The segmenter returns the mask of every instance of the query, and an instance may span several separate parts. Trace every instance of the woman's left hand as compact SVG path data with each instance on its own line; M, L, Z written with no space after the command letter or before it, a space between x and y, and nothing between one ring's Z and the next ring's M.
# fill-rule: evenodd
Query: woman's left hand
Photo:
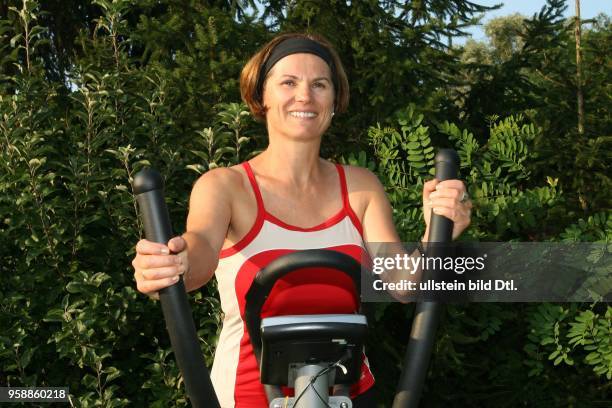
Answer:
M427 239L432 211L435 213L446 217L453 221L454 225L453 227L452 238L455 239L470 225L472 204L467 193L464 183L457 179L441 181L434 179L425 183L423 189L423 212L426 225L425 240Z

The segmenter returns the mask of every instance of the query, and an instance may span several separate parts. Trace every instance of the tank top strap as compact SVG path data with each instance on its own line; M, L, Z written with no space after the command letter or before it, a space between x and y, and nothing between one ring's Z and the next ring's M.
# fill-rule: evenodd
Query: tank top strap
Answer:
M363 237L363 227L360 220L356 214L353 210L350 204L347 183L344 168L341 164L336 163L335 165L339 175L341 191L342 194L343 208L344 213L348 215L351 220L353 224L357 229L360 235Z
M265 209L262 196L252 169L248 161L243 162L243 166L245 170L250 182L255 195L258 207L258 214L265 214Z

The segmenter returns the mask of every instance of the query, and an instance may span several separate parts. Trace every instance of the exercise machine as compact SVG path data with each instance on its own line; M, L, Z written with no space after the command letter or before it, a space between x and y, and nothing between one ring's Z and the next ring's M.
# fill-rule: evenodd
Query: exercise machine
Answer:
M266 394L272 408L294 407L299 408L313 408L326 407L351 408L351 403L348 394L348 385L356 380L355 376L360 374L361 351L367 323L362 315L286 316L261 319L259 313L275 281L294 270L310 266L330 266L349 274L352 278L358 292L361 267L351 258L340 253L329 254L322 249L289 254L276 260L259 273L247 295L247 302L253 305L247 309L247 327L252 340ZM220 406L203 359L183 281L177 283L160 291L160 302L174 353L183 377L188 398L195 408ZM392 408L414 408L418 407L442 306L436 302L422 302L417 304L401 377ZM145 169L134 176L133 187L141 212L146 238L151 241L166 244L173 235L163 194L163 179L154 169ZM442 148L435 157L436 177L441 181L457 177L459 161L456 151ZM444 217L432 213L428 242L451 242L453 223ZM291 402L282 397L279 386L293 383L296 395ZM334 385L334 393L330 397L327 390Z

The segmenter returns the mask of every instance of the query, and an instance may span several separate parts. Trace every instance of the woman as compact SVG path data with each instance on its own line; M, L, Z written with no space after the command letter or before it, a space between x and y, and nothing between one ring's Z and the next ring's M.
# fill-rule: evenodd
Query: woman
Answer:
M176 282L182 273L188 291L200 288L216 275L224 319L211 376L222 407L267 407L256 364L244 322L244 297L256 272L281 255L301 249L329 248L349 254L360 261L368 242L400 242L392 221L391 208L382 186L374 174L363 168L333 164L319 156L321 141L335 114L346 111L349 97L348 83L341 63L332 46L323 38L308 34L287 34L276 37L255 54L242 71L240 84L242 96L256 118L266 122L269 144L266 150L248 162L228 168L220 168L207 172L195 183L191 195L185 234L169 241L167 246L142 240L136 245L137 254L133 262L138 290L155 298L159 290ZM277 284L261 316L281 314L354 313L358 302L346 279L330 271L309 270L299 272ZM431 210L454 220L453 237L457 237L470 223L470 202L460 199L466 195L463 183L457 180L438 182L433 180L426 183L423 190L423 209L427 226ZM364 356L361 379L351 390L355 407L374 406L371 388L374 381Z

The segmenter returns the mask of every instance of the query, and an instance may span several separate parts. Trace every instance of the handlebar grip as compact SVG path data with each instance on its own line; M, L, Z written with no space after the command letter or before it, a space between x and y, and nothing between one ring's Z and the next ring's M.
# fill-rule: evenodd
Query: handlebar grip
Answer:
M441 149L435 157L435 175L436 179L443 181L451 179L456 179L458 175L459 162L459 158L455 150L451 149ZM428 242L438 242L443 243L452 241L453 222L449 219L443 216L436 214L432 214L430 225L430 232L428 238Z
M417 304L411 330L409 342L405 355L402 374L392 408L418 408L423 385L426 378L442 305L438 302L426 301ZM454 149L440 149L435 158L436 179L441 181L458 178L459 158ZM444 216L432 213L430 221L428 242L439 243L452 242L453 222ZM443 248L432 247L433 252L440 252ZM432 256L439 256L442 254L435 254Z
M219 408L220 406L213 388L201 351L183 281L182 276L177 283L159 291L160 301L166 326L177 363L182 374L185 385L187 395L193 406L197 408L210 407ZM164 198L164 184L161 176L156 170L148 168L141 171L135 175L133 182L133 190L139 206L144 227L146 239L154 242L166 244L172 238L173 234L167 207Z

